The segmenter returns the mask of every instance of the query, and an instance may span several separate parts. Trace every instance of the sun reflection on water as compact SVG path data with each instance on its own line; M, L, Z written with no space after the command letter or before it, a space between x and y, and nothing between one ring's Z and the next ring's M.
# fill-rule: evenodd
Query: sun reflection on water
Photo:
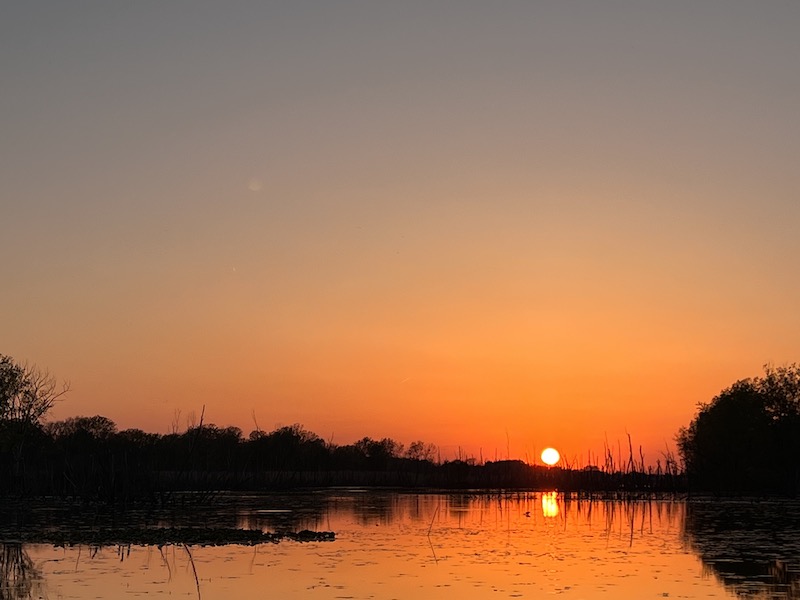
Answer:
M559 516L558 494L554 491L542 493L541 499L543 516L547 518L553 518Z
M656 496L621 501L573 495L557 491L496 494L465 492L424 494L337 488L313 493L221 495L212 506L174 514L164 521L186 527L201 521L228 526L236 518L240 527L275 531L324 530L337 532L335 541L302 543L288 542L267 546L127 547L121 563L122 546L87 550L58 548L47 544L26 544L24 548L45 588L22 587L23 596L94 598L99 588L116 597L132 594L163 597L257 598L267 589L279 598L388 597L422 597L440 600L483 600L491 589L506 597L544 598L558 593L590 600L670 597L727 599L730 591L751 597L800 598L793 590L800 527L761 527L762 533L778 540L771 545L751 526L766 504L692 501ZM58 526L49 509L36 518L37 528ZM742 524L719 531L720 517L733 514ZM785 520L786 512L800 514L800 504L776 504ZM14 567L25 554L5 552L6 567ZM753 548L769 548L769 560L758 561ZM0 571L0 598L5 598L2 575ZM146 516L130 513L132 521Z

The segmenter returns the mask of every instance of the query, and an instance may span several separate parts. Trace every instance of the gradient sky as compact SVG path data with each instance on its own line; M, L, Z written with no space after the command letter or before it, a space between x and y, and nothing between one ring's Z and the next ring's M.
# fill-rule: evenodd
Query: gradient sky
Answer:
M366 436L426 441L489 458L511 455L531 459L547 444L578 460L631 437L652 463L703 402L737 379L758 375L764 363L782 364L800 359L800 167L800 2L792 1L562 2L461 2L5 2L0 8L0 353L47 368L73 389L51 418L102 413L124 427L164 432L205 406L205 422L264 429L297 422L339 444Z

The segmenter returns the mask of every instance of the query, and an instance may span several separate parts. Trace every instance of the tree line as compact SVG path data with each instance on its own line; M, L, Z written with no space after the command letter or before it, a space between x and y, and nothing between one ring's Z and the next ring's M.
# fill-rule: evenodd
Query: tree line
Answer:
M20 437L5 437L0 454L0 478L5 494L94 498L108 501L165 500L172 492L193 491L207 493L228 490L270 490L302 487L359 486L459 489L507 489L512 488L596 491L677 491L682 483L678 473L608 472L595 469L572 470L532 465L516 460L478 462L473 459L439 460L436 445L417 441L406 446L390 438L374 439L366 437L347 445L331 444L299 424L279 427L269 432L255 430L245 437L240 428L201 423L180 432L161 434L135 429L118 430L113 420L99 415L44 423L26 429L23 452L13 445Z
M257 428L246 435L237 427L220 427L202 422L168 434L149 433L138 429L121 430L105 416L73 417L60 421L45 421L48 410L69 390L45 371L16 363L9 357L0 355L0 494L48 494L113 499L152 496L178 490L269 489L300 486L363 485L458 488L528 488L573 491L629 491L682 490L722 493L796 493L800 487L800 366L765 367L763 376L739 380L706 403L699 404L697 414L676 436L680 462L668 462L669 469L647 469L631 458L627 467L549 468L513 460L478 462L473 459L441 461L435 445L418 440L406 446L391 438L374 439L365 437L352 444L336 445L297 424L279 427L269 432Z
M375 439L365 437L350 445L334 445L298 424L279 427L270 432L255 430L245 436L240 428L201 423L184 431L165 434L149 433L139 429L119 430L113 421L104 415L70 417L64 420L23 426L18 423L0 422L0 477L6 493L92 497L110 500L156 496L166 491L185 490L212 491L227 489L265 489L298 485L379 482L388 478L368 477L370 473L421 474L436 464L436 447L417 440L407 447L391 438Z

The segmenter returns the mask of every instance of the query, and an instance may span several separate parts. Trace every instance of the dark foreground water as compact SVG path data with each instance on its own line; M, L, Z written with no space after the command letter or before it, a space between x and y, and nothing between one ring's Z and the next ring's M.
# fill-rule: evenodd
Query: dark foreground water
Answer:
M704 500L648 499L629 502L572 500L556 494L414 494L360 490L328 490L287 495L217 495L209 506L190 500L157 510L148 507L113 513L98 507L55 504L0 506L0 536L3 540L0 570L0 598L107 598L166 597L220 599L238 598L405 599L542 598L552 596L577 599L705 598L800 598L800 503L784 500ZM87 532L102 528L155 527L168 525L254 528L270 531L327 530L337 532L335 541L301 543L292 541L262 545L68 546L17 543L23 533L64 528Z

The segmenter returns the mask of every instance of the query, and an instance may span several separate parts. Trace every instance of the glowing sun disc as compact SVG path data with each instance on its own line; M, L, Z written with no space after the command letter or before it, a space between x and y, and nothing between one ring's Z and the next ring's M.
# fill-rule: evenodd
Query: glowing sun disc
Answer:
M542 451L541 456L542 461L547 465L552 466L559 462L560 458L559 452L555 448L548 447Z

